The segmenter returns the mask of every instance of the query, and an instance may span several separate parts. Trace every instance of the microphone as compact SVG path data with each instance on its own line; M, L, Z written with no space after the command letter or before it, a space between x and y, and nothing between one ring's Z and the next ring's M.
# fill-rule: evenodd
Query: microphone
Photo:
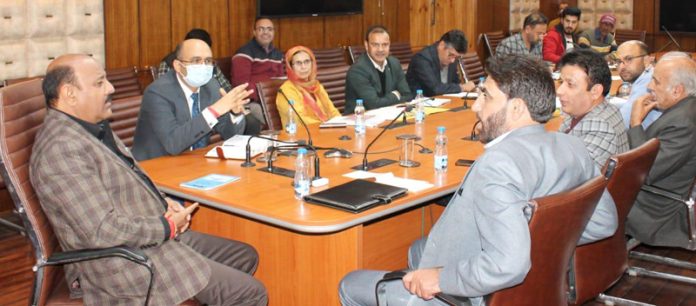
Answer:
M397 161L386 159L381 159L368 164L367 155L370 148L376 141L388 129L402 116L405 118L407 112L411 111L413 107L409 105L404 108L390 123L383 127L381 132L370 142L363 153L363 160L361 165L356 166L352 167L352 169L365 171L391 164Z
M408 125L406 113L410 112L411 111L415 108L415 104L410 104L412 105L406 105L403 110L391 123L386 126L388 129L392 129L407 125ZM402 122L395 124L391 124L402 115L403 115L402 120Z
M479 136L476 132L476 127L482 124L481 120L477 120L472 128L471 132L469 137L464 137L461 139L465 140L472 141L477 141L479 140Z
M308 144L311 148L313 145L311 135L308 128L306 124L292 103L289 103L290 99L285 95L281 88L279 88L278 91L286 100L291 108L292 108L294 113L296 114L304 128L307 134L308 140Z
M664 25L660 28L662 28L668 36L670 40L667 44L663 45L656 53L660 52L673 43L676 45L678 50L681 51L681 47L680 45L668 30Z
M246 144L245 151L245 160L241 165L241 167L252 167L256 165L255 163L251 161L251 151L250 142L253 138L257 138L272 141L284 143L290 143L295 144L292 142L282 141L269 138L261 136L253 135L249 135L249 137Z

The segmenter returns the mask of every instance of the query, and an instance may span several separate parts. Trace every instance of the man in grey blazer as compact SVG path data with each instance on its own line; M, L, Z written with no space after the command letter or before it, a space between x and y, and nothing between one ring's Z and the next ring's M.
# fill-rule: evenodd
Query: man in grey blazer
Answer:
M623 153L629 149L628 140L624 123L618 107L607 102L605 98L611 88L611 74L607 64L600 54L590 49L579 49L565 54L559 62L561 83L557 90L557 96L560 101L562 110L566 115L559 129L560 132L576 136L582 140L599 168L603 167L608 159L613 155Z
M466 299L473 305L480 305L484 295L521 283L531 267L530 250L531 243L528 222L524 209L532 199L569 190L601 174L580 139L560 133L545 132L543 124L550 119L554 110L554 84L546 67L540 60L518 55L508 57L490 58L487 70L489 75L479 96L473 107L482 123L480 136L486 150L473 165L427 238L416 241L409 250L409 265L412 270L401 281L386 282L380 290L380 301L393 305L443 305L432 297L440 292ZM362 271L351 272L341 281L339 292L343 305L378 305L375 296L375 285L386 271ZM578 243L586 243L608 237L615 232L617 224L616 210L612 199L605 191Z
M204 41L196 39L188 39L179 44L176 49L177 56L173 63L173 70L159 78L147 88L144 94L136 128L132 152L137 160L146 160L165 155L177 155L187 150L196 149L207 146L212 132L219 133L224 140L244 131L246 122L243 113L243 107L248 101L247 96L254 91L246 90L247 84L239 85L226 95L215 80L211 81L213 68L212 50Z
M390 55L390 38L387 29L379 25L369 27L366 34L365 43L366 52L351 66L346 75L346 102L344 114L353 114L357 99L363 99L365 108L369 110L412 100L414 96L406 82L405 75L398 59Z
M192 213L197 204L185 208L160 193L111 129L108 120L111 115L111 95L114 90L101 66L91 57L84 55L65 55L56 59L50 64L43 82L43 88L48 108L42 128L37 134L30 161L30 179L41 205L61 246L64 251L112 247L120 245L142 249L154 265L154 276L150 305L175 305L194 297L200 302L213 305L267 305L266 288L251 276L258 264L258 255L252 247L246 244L187 230ZM104 258L65 266L65 278L71 289L81 288L85 305L143 305L150 273L141 266L121 258Z
M680 52L669 52L662 57L655 67L648 89L649 93L637 99L633 104L628 135L631 148L636 148L652 138L657 138L661 143L656 159L645 180L645 188L665 190L680 198L686 198L696 176L696 63L687 54ZM683 247L687 247L689 229L687 219L687 207L682 203L642 190L629 214L626 227L627 233L640 241L650 245ZM653 108L663 111L662 115L646 129L640 124Z

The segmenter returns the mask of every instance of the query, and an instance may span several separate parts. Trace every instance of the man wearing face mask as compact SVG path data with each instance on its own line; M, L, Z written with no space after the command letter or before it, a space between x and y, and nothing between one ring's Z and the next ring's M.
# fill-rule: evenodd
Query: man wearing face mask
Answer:
M211 81L213 70L213 60L211 48L203 41L196 39L188 39L179 44L176 49L176 58L173 62L174 70L159 78L147 88L144 94L134 137L133 154L137 160L146 160L165 155L177 155L187 150L197 149L207 146L212 132L219 133L224 140L244 131L245 123L243 108L253 90L247 90L247 84L241 84L225 94L216 81Z

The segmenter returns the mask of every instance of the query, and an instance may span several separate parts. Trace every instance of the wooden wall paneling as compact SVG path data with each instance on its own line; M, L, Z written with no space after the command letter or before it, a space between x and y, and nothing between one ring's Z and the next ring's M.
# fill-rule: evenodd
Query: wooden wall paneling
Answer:
M324 17L324 43L323 48L333 48L341 46L346 46L362 44L364 36L364 32L362 27L363 17L362 15L350 15L346 16L330 16Z
M233 55L237 49L248 42L253 37L253 27L256 16L256 0L229 0L228 3L230 26L230 40L229 44L230 48L230 55ZM277 44L278 34L278 26L277 20L273 22L276 29L274 44Z
M464 1L458 0L440 0L435 2L435 23L433 27L432 41L438 40L444 33L453 29L459 29L467 33L467 38L471 36L466 32L473 30L475 18L468 18L465 6L477 1L468 0Z
M280 37L276 37L275 40L279 48L284 51L296 45L302 45L311 48L324 48L324 17L298 17L296 18L288 18L280 19L277 23L274 21L275 25L281 25L275 27L280 29Z
M390 41L396 42L395 37L398 36L393 34L399 31L398 24L398 12L399 0L382 0L383 4L383 14L380 15L381 18L380 23L388 28L394 37L394 38L390 37ZM367 30L366 26L363 31L363 32Z
M171 39L173 47L182 40L188 31L193 28L201 28L206 30L211 36L213 42L212 49L214 57L229 56L232 51L230 51L228 38L230 29L228 2L227 0L208 0L204 1L196 0L176 0L171 2L171 14L172 18L171 27Z
M486 32L502 30L506 31L508 29L510 21L509 22L510 14L509 15L510 7L510 0L494 0L490 9L487 7L480 7L478 16L484 16L489 15L491 16L490 25L484 24L479 23L479 28L482 32ZM479 1L480 6L487 1ZM523 26L521 24L517 27L521 28Z
M391 30L394 41L403 42L410 41L410 1L398 1L397 10L395 13L397 14L397 20L396 29L389 29ZM414 49L414 53L415 52L420 49Z
M139 18L140 42L138 49L140 53L139 59L141 67L153 65L158 65L162 58L174 49L171 39L172 35L171 10L171 5L170 0L144 0L139 2Z
M432 43L433 31L431 24L431 13L434 8L431 8L431 0L409 0L410 37L411 45L416 49L420 49Z
M103 4L104 6L105 40L105 49L106 69L136 66L139 65L139 54L138 49L132 46L139 46L139 34L138 21L139 11L138 0L105 0Z

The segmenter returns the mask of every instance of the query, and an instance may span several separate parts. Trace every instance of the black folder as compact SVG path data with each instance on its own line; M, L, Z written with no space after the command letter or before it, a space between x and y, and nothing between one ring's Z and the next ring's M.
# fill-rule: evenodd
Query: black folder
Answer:
M360 212L380 204L389 204L393 199L406 195L407 189L360 179L357 179L316 193L305 196L304 200L310 203L318 204L351 212L356 213Z

